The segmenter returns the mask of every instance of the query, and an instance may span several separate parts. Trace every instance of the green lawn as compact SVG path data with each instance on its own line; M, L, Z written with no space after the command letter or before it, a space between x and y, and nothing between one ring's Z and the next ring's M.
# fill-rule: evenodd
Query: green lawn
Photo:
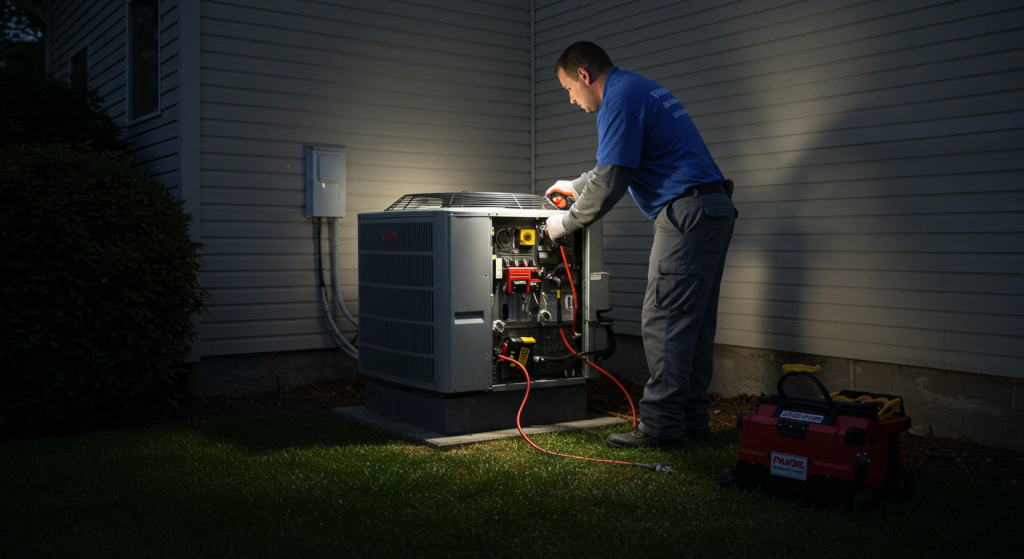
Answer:
M538 444L562 452L672 465L677 475L558 458L537 452L519 438L442 453L337 418L318 416L227 421L208 425L110 433L0 444L0 557L422 557L786 557L1016 557L1022 547L1020 506L1024 490L985 483L932 477L919 479L918 495L910 504L888 505L874 515L815 510L734 489L718 489L718 472L735 460L736 431L728 432L710 445L687 451L611 451L602 443L609 430L536 436Z

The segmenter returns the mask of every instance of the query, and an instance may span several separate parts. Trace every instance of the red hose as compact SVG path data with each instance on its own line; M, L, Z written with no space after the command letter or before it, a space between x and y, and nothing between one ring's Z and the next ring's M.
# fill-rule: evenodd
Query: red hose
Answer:
M518 430L523 439L536 450L556 456L581 460L610 464L641 467L662 473L674 473L671 468L657 464L632 463L624 461L600 459L564 454L545 449L537 445L526 435L521 426L521 415L530 394L531 379L525 366L516 360L499 354L498 359L512 363L520 369L526 378L526 392L517 414L516 421ZM622 384L605 370L593 363L583 358L571 347L564 334L564 330L559 329L563 341L569 350L583 362L597 369L609 378L622 390L630 404L633 417L633 428L637 424L635 407L628 393ZM570 270L563 246L561 250L563 259L573 292L573 329L575 335L575 318L578 302ZM562 312L559 307L558 312Z
M566 255L564 250L564 246L561 246L560 249L563 260L573 295L573 332L575 337L579 335L576 330L576 310L578 307L578 301L570 268L568 264ZM558 312L561 312L560 308Z
M565 337L564 332L560 329L559 331L564 343L571 353L585 363L597 369L616 384L624 394L631 407L634 428L637 424L636 411L632 400L625 388L616 378L602 368L591 362L581 357L572 347ZM578 301L572 277L570 265L568 264L566 255L564 250L564 246L560 247L563 260L572 290L573 296L573 334L577 336L575 323L578 305ZM560 307L558 312L561 312Z
M636 427L637 423L636 411L631 398L622 384L613 376L602 368L591 362L579 356L579 355L571 346L564 335L564 331L560 330L559 331L567 348L582 361L598 370L614 382L626 396L631 408L633 422L631 426Z
M499 360L507 361L518 366L525 376L527 384L526 393L520 407L516 418L517 428L523 439L535 449L539 451L561 457L619 465L631 466L634 464L625 461L598 459L565 454L554 452L543 448L534 443L525 433L521 426L521 414L529 397L531 380L526 368L520 363L514 359L502 355L498 355Z

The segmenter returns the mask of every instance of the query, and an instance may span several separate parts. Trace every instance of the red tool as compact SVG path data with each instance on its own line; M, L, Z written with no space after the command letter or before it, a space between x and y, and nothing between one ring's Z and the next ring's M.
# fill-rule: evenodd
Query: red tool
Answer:
M555 192L547 196L553 205L562 210L567 210L574 202L574 198L559 192Z
M575 194L572 188L570 181L558 181L555 185L549 188L545 194L548 199L553 205L562 210L568 210L575 201Z

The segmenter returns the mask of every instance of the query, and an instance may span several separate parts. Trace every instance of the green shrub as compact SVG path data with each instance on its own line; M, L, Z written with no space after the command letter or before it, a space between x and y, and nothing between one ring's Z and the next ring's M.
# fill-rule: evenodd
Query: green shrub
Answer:
M87 143L96 150L129 151L129 143L122 138L122 127L113 121L103 107L103 99L95 89L72 86L62 81L23 64L0 64L0 146L0 150L22 143L61 142L72 144Z
M0 259L3 279L0 310L0 425L43 424L97 406L129 406L133 398L177 377L195 334L189 317L200 310L205 293L198 284L201 245L191 241L186 230L191 217L182 212L181 203L171 198L160 185L133 168L121 155L65 144L18 145L0 153Z

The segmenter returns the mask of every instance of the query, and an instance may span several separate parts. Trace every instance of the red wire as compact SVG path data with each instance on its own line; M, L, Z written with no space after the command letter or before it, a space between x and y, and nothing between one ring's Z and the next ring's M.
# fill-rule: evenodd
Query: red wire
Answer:
M569 350L573 354L582 361L598 370L614 382L620 389L626 397L631 407L634 428L637 424L635 407L632 400L624 386L614 377L602 368L591 362L579 356L569 343L564 335L564 331L559 330L564 343ZM562 245L560 248L566 270L573 293L573 333L576 335L575 323L578 305L578 301L572 278L571 270L564 249ZM562 312L560 308L558 312Z
M632 426L636 427L637 424L636 411L632 400L625 388L616 378L602 368L591 362L579 356L579 355L571 346L564 335L564 330L559 330L563 340L567 348L582 361L598 370L614 382L626 396L631 408L633 422Z
M568 264L566 255L564 250L564 246L561 246L560 248L570 285L572 290L573 298L573 332L575 337L579 335L576 330L576 310L578 307L578 301L570 268Z
M520 362L499 354L498 359L510 362L518 366L525 376L527 384L526 393L517 414L517 428L523 439L535 449L542 452L557 456L588 461L629 466L634 464L624 461L599 459L565 454L554 452L543 448L534 443L525 433L521 426L521 414L529 397L531 380L526 368Z
M507 361L518 367L523 373L526 379L526 392L516 416L517 428L521 436L530 446L539 451L556 456L581 460L620 465L633 466L634 464L626 461L599 459L565 454L552 451L542 448L535 443L526 435L521 426L521 415L530 394L531 379L525 366L516 360L502 355L497 355L500 360ZM558 329L563 341L568 349L578 358L585 363L597 369L610 379L622 390L630 404L633 418L633 427L637 424L635 407L629 394L621 383L601 367L583 358L571 347L564 334L564 330ZM563 247L561 247L561 252L566 268L573 294L573 331L575 335L576 317L576 311L578 307L578 301L571 273Z

